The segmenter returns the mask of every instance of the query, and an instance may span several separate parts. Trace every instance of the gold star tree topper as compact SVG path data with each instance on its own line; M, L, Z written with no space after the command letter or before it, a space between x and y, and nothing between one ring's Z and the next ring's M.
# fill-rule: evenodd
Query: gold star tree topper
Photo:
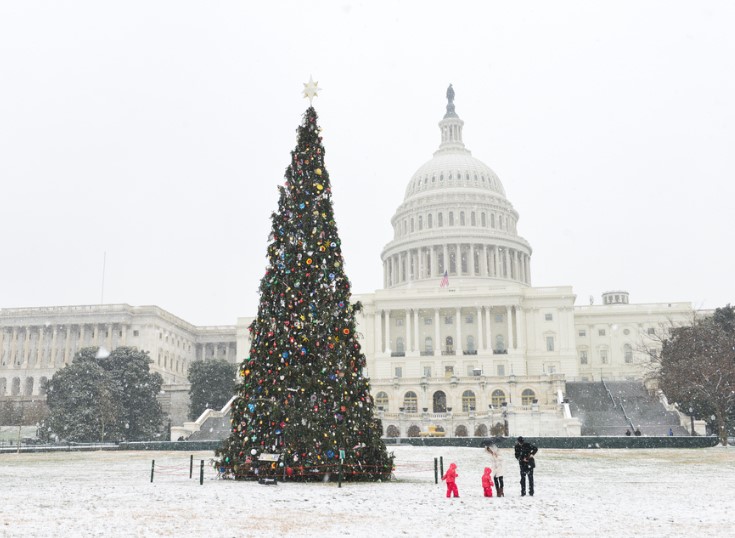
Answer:
M313 77L311 75L308 83L304 83L304 88L303 93L305 98L309 98L310 106L312 105L313 98L318 96L317 92L321 90L318 86L318 82L313 81Z

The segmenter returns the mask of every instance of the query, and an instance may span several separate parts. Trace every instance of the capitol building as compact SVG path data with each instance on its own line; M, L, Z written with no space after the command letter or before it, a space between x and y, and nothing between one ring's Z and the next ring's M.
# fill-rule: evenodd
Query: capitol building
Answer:
M521 216L506 195L502 182L489 166L474 157L463 141L463 121L455 110L453 88L448 87L446 111L439 124L440 144L431 158L408 179L403 200L392 218L393 236L382 251L383 289L352 297L363 304L358 320L372 393L387 436L479 436L522 433L529 436L580 436L580 420L572 415L566 393L567 381L643 381L647 356L641 349L655 344L654 334L667 324L690 322L693 311L691 303L634 304L625 290L604 292L600 304L576 306L573 286L533 287L531 244L519 234ZM253 317L239 318L234 326L197 327L155 306L95 305L82 306L0 309L0 401L43 400L43 382L72 360L74 352L81 347L131 345L149 351L153 369L164 377L164 405L174 425L186 421L187 368L192 361L224 358L234 363L247 356L249 348L247 328Z

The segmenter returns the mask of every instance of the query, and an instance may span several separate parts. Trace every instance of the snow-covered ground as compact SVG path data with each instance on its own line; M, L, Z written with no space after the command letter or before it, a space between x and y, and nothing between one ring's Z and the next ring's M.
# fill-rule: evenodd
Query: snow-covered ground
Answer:
M540 450L537 456L535 497L520 497L517 466L510 450L504 450L506 498L483 498L480 478L489 461L482 449L392 446L396 457L396 481L387 483L329 484L280 483L276 486L218 480L208 463L212 452L194 452L195 478L189 479L189 452L104 452L0 455L0 536L159 536L234 537L257 536L597 536L679 536L730 535L735 527L735 511L732 506L735 489L735 451L729 448L634 450ZM457 462L460 499L446 499L444 483L434 484L433 458L443 456L445 469L450 462ZM198 464L205 459L205 478L202 486L198 479ZM159 471L151 484L149 474L153 458Z

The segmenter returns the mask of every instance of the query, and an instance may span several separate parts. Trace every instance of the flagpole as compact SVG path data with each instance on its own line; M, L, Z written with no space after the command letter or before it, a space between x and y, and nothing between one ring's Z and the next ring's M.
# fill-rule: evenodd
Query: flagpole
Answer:
M104 251L103 256L102 276L101 287L101 297L100 304L104 304L104 290L105 278L106 256L106 251Z

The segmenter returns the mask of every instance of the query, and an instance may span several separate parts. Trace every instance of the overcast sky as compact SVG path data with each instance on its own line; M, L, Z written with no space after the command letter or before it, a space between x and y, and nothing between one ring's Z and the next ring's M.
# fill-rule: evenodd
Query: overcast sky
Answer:
M438 148L447 85L453 83L467 149L497 172L520 218L517 231L532 245L532 281L535 286L572 285L580 305L608 290L628 290L633 302L690 301L697 308L712 308L734 301L733 209L735 205L735 3L726 1L504 2L297 1L255 2L147 1L0 2L0 308L104 303L155 304L197 325L229 324L256 313L270 222L302 113L309 104L300 93L311 74L323 89L314 104L320 117L336 216L353 293L366 293L382 287L381 249L393 238L390 221L414 172Z

